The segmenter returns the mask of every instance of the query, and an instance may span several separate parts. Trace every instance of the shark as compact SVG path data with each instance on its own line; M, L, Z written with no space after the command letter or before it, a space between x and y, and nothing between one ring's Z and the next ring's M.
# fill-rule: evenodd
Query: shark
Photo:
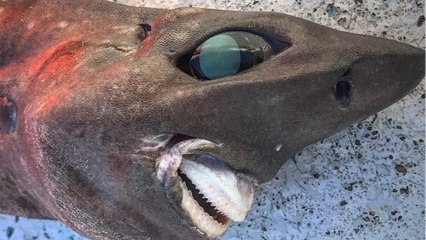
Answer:
M215 239L223 235L232 221L243 221L252 203L256 186L272 179L282 165L301 149L389 106L410 92L423 79L425 70L425 50L392 40L338 31L293 16L270 12L238 12L194 8L162 9L131 7L98 0L18 0L0 1L0 212L33 218L58 220L90 239Z

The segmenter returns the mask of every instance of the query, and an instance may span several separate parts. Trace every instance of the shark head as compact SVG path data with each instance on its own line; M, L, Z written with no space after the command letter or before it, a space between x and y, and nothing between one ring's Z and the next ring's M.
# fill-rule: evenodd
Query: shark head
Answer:
M55 54L36 77L56 84L47 84L27 102L21 100L26 117L18 114L18 135L25 140L26 151L23 157L37 172L36 177L47 194L38 198L52 215L85 235L97 239L199 239L220 237L232 220L242 221L250 207L256 185L270 180L289 158L304 147L325 137L396 102L417 85L424 76L425 54L424 50L391 40L337 31L299 18L277 13L237 12L185 8L174 10L143 10L151 17L140 26L141 32L132 31L138 26L112 20L107 31L92 37L94 28L82 30L82 36L87 33L92 38L84 40L79 36L55 49ZM93 24L101 30L108 28L99 21ZM53 71L60 65L62 71Z

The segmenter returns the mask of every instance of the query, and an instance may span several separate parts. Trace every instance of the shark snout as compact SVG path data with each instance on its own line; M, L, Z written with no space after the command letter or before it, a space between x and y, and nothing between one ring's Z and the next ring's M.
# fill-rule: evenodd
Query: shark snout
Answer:
M398 42L394 40L380 39L376 38L376 40L381 47L378 51L377 55L382 56L390 61L385 61L383 64L389 68L390 73L403 76L406 80L404 81L410 81L414 86L418 84L421 79L423 79L425 72L425 53L424 49L418 48L411 45Z
M402 69L406 74L406 78L411 80L411 85L412 83L413 87L417 85L424 77L425 73L425 49L415 48L414 49L410 46L405 45L406 48L410 48L407 54L406 53L405 55L403 51L400 55L399 53L400 61L404 63L408 66L410 66L405 69L406 70Z
M351 86L351 106L353 110L373 113L382 109L397 101L418 85L425 75L425 50L391 40L375 38L371 38L370 44L366 44L358 49L365 50L361 55L349 68L344 78Z

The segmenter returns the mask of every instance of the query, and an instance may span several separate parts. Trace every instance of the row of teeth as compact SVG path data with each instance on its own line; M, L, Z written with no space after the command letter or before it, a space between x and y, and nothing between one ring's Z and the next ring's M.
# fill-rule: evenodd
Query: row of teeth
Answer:
M236 176L230 168L221 161L207 155L194 154L188 159L183 159L181 156L193 153L203 148L208 148L217 145L209 141L200 139L190 139L178 143L173 146L157 160L157 178L165 184L171 177L178 177L178 172L186 176L192 183L210 206L216 210L217 214L221 214L221 219L216 219L206 212L195 198L185 182L181 178L180 184L183 194L181 206L191 219L195 226L209 237L219 237L225 232L231 220L238 221L243 221L252 203L253 197L253 185Z
M214 218L204 211L204 210L193 197L191 191L185 186L187 185L180 180L180 185L182 189L182 193L183 193L181 206L187 213L191 218L192 222L196 223L197 228L210 237L216 237L220 236L227 230L229 223L224 224L217 222Z
M222 235L226 230L230 222L229 219L236 221L243 221L252 203L253 190L251 185L238 179L229 167L211 158L209 162L204 160L209 160L208 156L202 156L203 160L197 159L187 160L183 158L179 168L181 172L187 176L196 187L197 189L218 213L225 215L228 221L222 222L216 220L205 211L194 198L191 192L183 182L183 191L182 208L187 211L200 230L204 232L210 237L217 237Z
M183 159L179 168L192 182L196 186L200 193L206 197L219 212L225 213L231 219L235 221L243 221L247 212L251 205L251 200L244 197L251 195L253 191L250 184L239 180L232 170L224 164L213 162L215 160L211 159L211 161L200 163L190 160ZM203 159L209 158L207 156L203 156ZM192 159L196 161L201 159Z

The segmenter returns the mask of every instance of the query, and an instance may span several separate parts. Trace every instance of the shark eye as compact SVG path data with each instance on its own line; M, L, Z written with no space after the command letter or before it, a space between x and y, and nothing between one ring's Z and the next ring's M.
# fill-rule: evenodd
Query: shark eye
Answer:
M214 36L208 39L191 52L181 57L178 61L178 67L185 72L198 79L207 80L219 79L227 76L231 76L250 68L263 62L271 57L273 53L272 48L262 37L251 33L239 31L233 31L229 32L225 32Z

